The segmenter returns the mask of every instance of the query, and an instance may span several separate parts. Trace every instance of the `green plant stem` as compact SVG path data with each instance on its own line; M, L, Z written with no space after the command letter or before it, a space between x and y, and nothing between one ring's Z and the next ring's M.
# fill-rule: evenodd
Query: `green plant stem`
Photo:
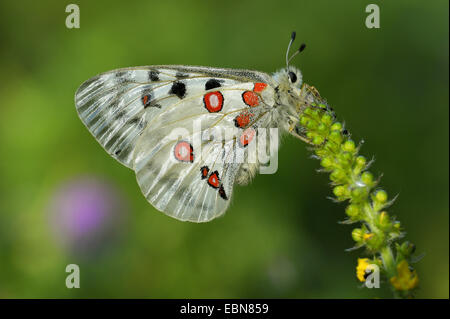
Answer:
M380 251L380 253L383 263L384 267L386 270L387 276L389 279L395 276L396 274L396 266L393 253L390 247L386 246L387 247L383 247Z
M350 135L340 122L336 121L334 114L328 106L320 97L315 89L306 85L301 91L312 96L315 102L305 105L299 117L299 129L314 147L313 152L320 161L324 171L330 173L335 200L340 202L345 201L350 202L345 211L348 217L347 223L360 222L361 227L353 229L352 236L356 243L355 248L365 247L368 254L373 257L372 259L364 258L358 260L358 268L363 267L362 272L369 263L378 265L391 285L395 297L411 297L418 283L417 273L410 267L415 246L408 242L398 243L404 234L401 228L400 223L389 216L386 210L394 201L388 201L388 196L386 192L378 187L379 180L374 179L373 175L367 170L370 165L363 156L359 155L359 147L350 139ZM357 273L359 280L364 281L365 277Z

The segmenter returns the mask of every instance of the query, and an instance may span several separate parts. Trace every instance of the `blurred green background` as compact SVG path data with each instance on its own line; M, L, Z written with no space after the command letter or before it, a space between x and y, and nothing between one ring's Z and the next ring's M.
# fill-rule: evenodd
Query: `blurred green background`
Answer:
M139 2L77 1L81 12L81 29L67 29L65 8L69 1L0 1L0 298L60 297L225 298L232 297L343 298L391 297L388 289L362 289L355 276L356 259L362 251L344 252L352 246L351 227L337 224L344 219L344 207L327 199L331 194L327 175L315 173L320 164L311 158L304 144L290 137L285 138L280 152L278 173L271 175L259 175L250 186L235 188L233 202L224 217L207 224L182 223L157 212L141 194L133 173L108 156L79 120L73 103L75 90L84 81L98 73L121 67L157 64L182 64L254 69L271 73L284 65L284 55L291 31L297 30L298 43L305 42L308 48L292 63L303 70L304 81L317 87L344 121L356 140L365 139L362 154L377 157L372 172L385 174L381 183L391 195L399 194L398 202L388 211L400 219L417 251L427 255L416 265L422 284L417 296L423 298L449 298L449 130L448 1L188 1L143 1ZM84 203L83 198L101 211L94 222L86 225L77 219L76 208ZM381 11L381 29L367 29L365 7L370 3L379 3ZM65 288L66 264L79 264L81 271L81 289Z

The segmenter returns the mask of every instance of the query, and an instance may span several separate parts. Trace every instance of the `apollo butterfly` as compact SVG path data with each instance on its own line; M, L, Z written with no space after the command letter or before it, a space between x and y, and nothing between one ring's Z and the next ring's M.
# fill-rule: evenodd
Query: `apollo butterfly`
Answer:
M264 162L259 156L251 163L249 153L263 129L276 128L282 133L287 132L303 140L307 140L298 121L301 112L320 97L315 89L303 83L301 71L289 65L290 60L305 48L303 44L288 60L289 49L295 38L295 31L291 38L286 55L286 67L271 75L261 72L249 70L177 65L145 66L119 69L100 74L84 82L77 91L75 97L76 108L80 118L87 128L108 153L122 164L134 170L142 193L153 206L168 215L183 221L206 222L223 214L229 206L234 183L247 184ZM221 134L221 131L232 131L234 135Z

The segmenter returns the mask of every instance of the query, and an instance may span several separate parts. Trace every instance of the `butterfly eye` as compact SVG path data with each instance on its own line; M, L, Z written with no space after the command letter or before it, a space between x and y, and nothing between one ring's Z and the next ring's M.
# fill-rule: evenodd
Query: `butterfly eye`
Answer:
M288 77L289 76L291 82L294 83L297 81L297 77L295 73L291 71L288 73Z

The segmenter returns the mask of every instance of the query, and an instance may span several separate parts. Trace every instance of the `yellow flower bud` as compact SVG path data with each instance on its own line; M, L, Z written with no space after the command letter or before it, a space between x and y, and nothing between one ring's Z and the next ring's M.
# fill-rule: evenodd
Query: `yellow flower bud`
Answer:
M395 289L404 291L413 289L418 286L419 280L417 274L415 270L411 272L408 264L406 260L402 260L397 266L397 276L392 277L390 280L391 284L393 285Z
M342 124L340 122L336 122L331 126L331 130L334 131L340 131L342 128Z
M342 147L344 151L346 151L352 153L356 151L356 147L355 142L351 140L347 140L343 145Z
M367 258L358 258L358 263L356 269L356 275L359 281L363 282L365 281L366 270L369 265L369 259Z
M373 237L375 235L372 233L366 233L363 235L363 239L366 241Z
M379 202L380 203L384 203L386 202L388 197L386 192L384 190L380 190L375 193L375 200Z

